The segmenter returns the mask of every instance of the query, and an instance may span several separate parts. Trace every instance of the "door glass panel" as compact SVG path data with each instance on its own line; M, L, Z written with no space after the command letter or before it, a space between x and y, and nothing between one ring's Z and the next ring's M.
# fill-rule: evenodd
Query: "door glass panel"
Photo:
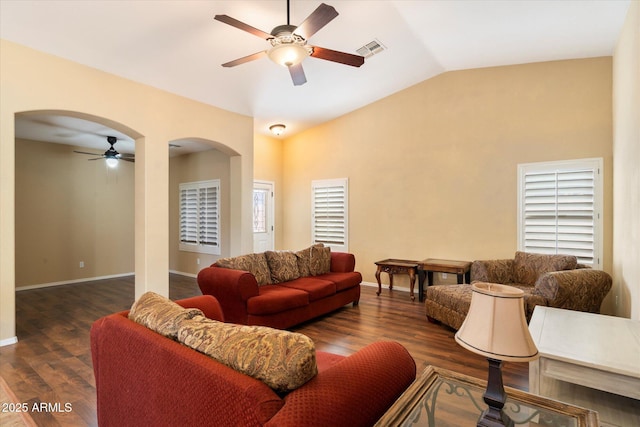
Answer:
M267 201L267 190L261 189L253 189L253 233L263 233L267 231L266 203Z

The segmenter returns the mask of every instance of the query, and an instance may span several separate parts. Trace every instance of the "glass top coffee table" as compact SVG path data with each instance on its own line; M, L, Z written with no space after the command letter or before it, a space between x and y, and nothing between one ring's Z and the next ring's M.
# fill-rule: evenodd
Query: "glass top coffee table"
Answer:
M486 385L484 381L443 369L428 366L423 373L403 394L378 422L375 426L409 426L454 427L475 426L482 411L487 407L482 398ZM505 386L508 397L504 409L517 426L598 427L599 423L597 412L556 401Z

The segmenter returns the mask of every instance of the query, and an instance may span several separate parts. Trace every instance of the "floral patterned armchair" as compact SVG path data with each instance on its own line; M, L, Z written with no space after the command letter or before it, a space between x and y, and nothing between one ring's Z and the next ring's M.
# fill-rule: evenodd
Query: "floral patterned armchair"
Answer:
M536 305L541 305L572 310L599 313L601 304L612 286L612 279L609 274L577 263L576 257L564 255L548 255L520 252L516 252L514 259L488 260L474 261L471 267L471 280L504 284L524 290L525 312L529 321ZM427 288L426 301L427 317L431 320L441 321L455 329L459 328L467 314L471 299L471 287L467 285L441 285Z

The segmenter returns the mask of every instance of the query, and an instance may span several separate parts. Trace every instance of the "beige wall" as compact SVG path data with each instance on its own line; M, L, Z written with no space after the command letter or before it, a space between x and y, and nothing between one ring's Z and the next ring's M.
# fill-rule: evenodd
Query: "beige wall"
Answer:
M108 168L104 161L88 161L88 156L72 153L77 147L66 145L25 140L16 140L16 287L30 286L131 273L134 271L134 164L122 162L114 169ZM80 268L80 261L84 262L84 268Z
M613 145L614 167L614 242L613 249L614 261L613 265L614 291L619 298L615 314L640 320L640 136L640 2L634 1L631 5L615 52L613 64L613 80L614 140Z
M275 229L274 244L276 250L287 249L282 246L283 238L283 195L281 191L283 187L283 155L282 140L270 137L260 134L254 134L254 177L256 180L269 181L274 183L275 203L274 209L275 223Z
M170 267L172 271L193 275L197 274L199 270L215 262L218 257L230 255L230 217L231 213L230 206L230 160L229 156L217 150L210 150L203 152L178 156L170 158L170 181L169 188L170 224L169 233ZM179 227L180 217L179 194L179 185L183 183L209 180L220 179L220 225L221 229L220 240L221 252L220 256L179 250Z
M604 217L604 270L612 271L612 155L611 58L595 58L449 72L433 78L330 122L289 138L284 142L284 248L297 249L310 244L310 188L313 179L349 178L349 227L350 251L356 254L357 266L366 281L374 282L375 261L390 257L420 260L429 257L468 260L513 257L517 244L517 163L598 157L603 157L605 198Z
M253 177L253 118L229 112L134 82L6 41L0 40L0 316L0 346L15 341L15 166L15 147L14 116L18 113L42 110L64 112L103 123L135 139L136 149L134 204L136 297L149 290L167 295L169 263L169 159L167 155L167 143L186 138L197 138L208 141L217 149L229 155L231 180L230 253L237 254L250 251L252 246L251 219L251 196Z

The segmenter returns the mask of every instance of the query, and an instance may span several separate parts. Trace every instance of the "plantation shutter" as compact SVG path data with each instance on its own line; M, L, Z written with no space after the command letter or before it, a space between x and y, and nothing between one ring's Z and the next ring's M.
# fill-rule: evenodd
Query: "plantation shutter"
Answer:
M197 226L198 220L197 216L198 208L198 192L196 188L184 187L180 187L180 241L184 243L197 243Z
M348 212L347 207L348 183L347 179L338 179L334 180L321 180L312 182L312 236L313 243L322 243L330 247L335 250L344 251L348 250Z
M219 227L219 197L220 185L219 180L205 181L179 184L180 200L180 250L216 254L220 254Z
M207 186L209 187L200 188L200 194L199 201L200 205L199 214L199 243L203 245L216 246L218 245L218 188L214 186Z
M546 254L565 254L577 256L579 263L596 267L601 265L599 251L600 244L599 233L600 221L598 195L600 166L596 164L576 161L572 163L542 164L537 167L533 164L528 165L521 172L521 194L520 198L521 208L520 250Z

